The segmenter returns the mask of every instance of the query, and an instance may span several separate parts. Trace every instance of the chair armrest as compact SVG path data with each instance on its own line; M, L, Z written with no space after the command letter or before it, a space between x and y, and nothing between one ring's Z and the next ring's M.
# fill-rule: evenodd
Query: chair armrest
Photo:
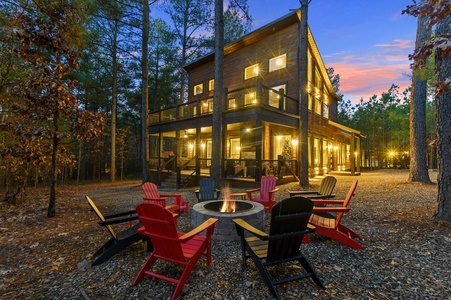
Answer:
M324 195L318 194L319 195L315 195L309 196L311 195L304 196L310 199L327 199L334 198L335 196L335 194L328 195ZM338 200L333 200L336 201Z
M316 195L320 193L317 191L309 191L293 190L288 190L288 192L290 195L290 197L296 195L306 195L311 194Z
M189 240L203 231L210 229L211 229L211 231L210 236L213 231L215 224L218 220L219 219L214 218L210 218L204 222L203 223L192 230L190 232L186 233L179 237L179 239L181 242L185 242ZM207 231L207 236L209 236L208 232Z
M248 199L251 200L253 199L252 196L253 193L256 192L260 191L260 188L256 188L254 189L248 190L246 191Z
M216 189L215 188L216 195L216 199L219 199L221 191L222 190Z
M317 199L312 199L312 202L315 204L326 204L337 205L341 205L343 204L345 200L341 200L327 199L323 199L315 200Z
M132 215L134 216L130 216L113 219L99 222L97 223L101 226L103 226L110 225L122 223L130 221L137 220L139 219L139 216L137 215Z
M276 188L268 192L270 193L274 193L278 191L279 189L280 188Z
M180 198L183 196L180 194L160 194L160 197L173 198Z
M113 214L107 215L104 216L104 219L107 219L116 218L132 214L136 214L136 210L129 210L131 211L127 211Z
M346 207L316 207L314 206L312 211L313 213L313 214L321 212L349 212L350 210L350 208Z
M236 226L251 233L253 235L257 237L262 240L264 240L268 239L268 234L254 227L242 219L240 218L235 218L237 219L232 219Z
M199 201L200 191L200 190L195 190L196 197Z

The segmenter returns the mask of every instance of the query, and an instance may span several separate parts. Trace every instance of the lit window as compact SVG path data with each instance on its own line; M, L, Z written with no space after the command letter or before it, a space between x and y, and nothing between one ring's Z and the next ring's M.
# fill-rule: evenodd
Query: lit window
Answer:
M235 109L236 107L236 99L229 99L228 102L228 108L231 109Z
M194 88L194 95L202 94L203 92L203 84L197 84L199 85L195 85Z
M283 89L285 94L286 94L285 89L286 91L286 85L280 85L278 86L272 87L272 90L269 90L268 101L269 105L274 107L279 108L279 104L281 96L279 93L274 92L274 90L278 91L281 89Z
M213 91L214 89L214 79L210 80L209 81L209 91Z
M245 105L251 105L256 103L257 102L256 97L256 93L255 92L251 93L245 94Z
M257 64L250 66L246 68L245 69L245 80L248 79L252 78L257 76L259 72L259 68L258 64Z
M329 106L325 103L323 103L323 117L328 119L329 117Z
M208 112L211 112L209 113L213 112L213 100L209 100L207 101L208 105Z
M270 58L269 65L269 72L275 71L286 67L286 54L284 54L271 59Z
M320 98L315 97L315 105L314 110L315 108L315 113L321 115L322 111L322 107L321 103L322 104L320 100L318 99Z
M308 94L308 109L311 110L312 110L313 106L313 98L311 94Z

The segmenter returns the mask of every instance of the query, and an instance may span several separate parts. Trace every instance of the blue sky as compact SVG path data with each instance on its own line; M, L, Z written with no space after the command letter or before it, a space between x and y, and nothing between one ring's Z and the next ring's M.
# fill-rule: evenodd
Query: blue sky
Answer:
M326 67L333 67L336 74L340 74L341 82L340 91L345 97L355 103L359 101L362 96L365 102L374 94L380 96L382 92L387 92L392 83L398 85L401 92L410 85L411 63L407 56L413 52L415 41L417 19L411 16L401 14L402 10L408 5L412 4L412 0L312 0L309 6L309 25ZM290 9L300 8L299 0L248 0L253 21L253 28L256 29L279 18L290 12Z

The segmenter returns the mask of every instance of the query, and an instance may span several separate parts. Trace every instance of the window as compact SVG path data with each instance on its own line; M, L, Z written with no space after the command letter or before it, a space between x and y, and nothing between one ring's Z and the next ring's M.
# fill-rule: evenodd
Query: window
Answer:
M327 103L323 103L323 117L328 119L329 117L329 107Z
M213 112L213 100L209 100L207 101L208 105L208 112L211 112L209 113Z
M202 94L203 92L203 84L197 84L199 85L195 85L194 88L194 95Z
M315 97L315 103L314 112L317 114L321 115L322 111L322 104L319 98Z
M245 72L244 76L245 80L252 78L257 76L259 72L259 68L258 64L257 64L250 66L246 68L245 67Z
M236 107L236 99L228 99L228 108L231 109L235 109Z
M274 90L278 91L281 89L283 89L285 94L286 94L286 85L281 85L273 87L272 86L272 90L269 90L268 101L269 105L273 107L279 108L279 104L281 97L281 95L280 94L273 91Z
M286 54L285 54L278 56L269 60L269 72L270 72L285 68L286 66Z
M214 79L210 80L209 81L209 91L213 91L214 89Z
M311 110L312 110L313 106L313 98L311 94L309 92L308 97L308 109Z
M247 105L257 104L255 103L257 103L256 94L257 93L253 92L251 93L245 94L245 103L243 104Z

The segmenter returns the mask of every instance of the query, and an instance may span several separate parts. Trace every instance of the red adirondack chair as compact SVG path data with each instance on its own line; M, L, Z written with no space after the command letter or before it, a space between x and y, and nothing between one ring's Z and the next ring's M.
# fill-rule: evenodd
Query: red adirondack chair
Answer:
M146 182L142 184L142 189L145 195L146 196L142 199L147 201L164 207L175 213L180 214L181 211L188 212L188 202L184 201L181 194L160 194L156 185L150 182ZM173 204L167 205L166 200L169 198L174 198Z
M360 236L352 230L341 224L342 216L351 209L348 206L351 199L355 194L358 183L357 179L356 181L351 187L345 199L343 200L318 200L312 199L315 205L320 204L327 205L324 207L320 207L314 206L313 212L308 223L316 227L315 233L329 237L347 245L355 249L361 250L365 248L355 240L352 238L357 238ZM337 214L330 214L335 213Z
M154 250L149 257L133 282L133 286L137 284L147 275L176 284L176 288L171 299L176 299L182 291L184 285L200 257L205 256L207 265L211 264L211 239L217 219L211 218L186 234L178 232L175 219L170 211L158 205L143 202L137 206L136 210L143 225L140 234L148 236L154 245ZM158 259L184 266L184 269L180 278L169 277L150 269ZM205 236L198 235L205 230L206 232Z
M266 211L272 212L272 206L276 204L276 202L274 199L274 193L279 190L276 187L277 180L275 176L266 176L261 178L260 188L252 189L246 191L248 199L252 201L260 203L264 206ZM260 192L258 197L254 196L256 192Z

